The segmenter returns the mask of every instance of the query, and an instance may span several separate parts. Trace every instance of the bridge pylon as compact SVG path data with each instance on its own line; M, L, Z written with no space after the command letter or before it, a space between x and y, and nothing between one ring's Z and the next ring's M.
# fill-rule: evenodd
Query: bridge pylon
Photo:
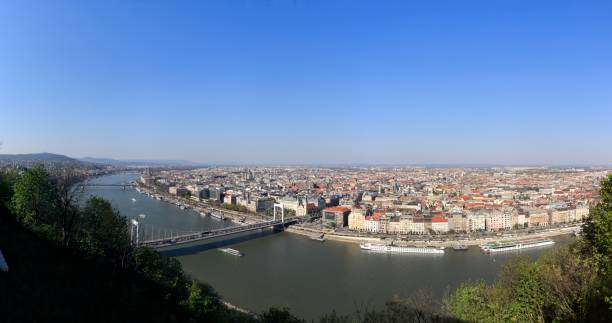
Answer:
M284 222L284 207L282 203L275 203L274 205L273 220L275 221L276 219L277 209L280 209L281 222Z
M130 240L133 245L137 247L138 247L140 241L139 240L139 223L137 220L133 219L130 222Z

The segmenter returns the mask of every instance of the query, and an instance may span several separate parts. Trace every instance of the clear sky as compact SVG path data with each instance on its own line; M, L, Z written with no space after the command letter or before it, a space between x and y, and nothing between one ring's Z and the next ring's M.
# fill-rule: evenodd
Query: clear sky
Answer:
M0 0L0 139L3 143L0 153L54 152L76 157L88 156L127 159L179 159L217 163L391 163L612 164L612 1L465 0L431 1L233 0L181 1L141 0L61 1Z

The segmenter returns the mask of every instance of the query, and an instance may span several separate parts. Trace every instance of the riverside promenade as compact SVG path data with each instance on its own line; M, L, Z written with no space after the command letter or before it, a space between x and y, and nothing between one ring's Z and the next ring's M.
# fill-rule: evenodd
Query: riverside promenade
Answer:
M519 241L524 241L536 239L547 239L558 236L570 235L577 231L581 230L581 225L560 228L552 228L546 231L529 234L519 235L510 231L498 236L480 237L472 239L453 240L449 238L444 241L444 235L436 236L436 240L412 240L407 236L401 236L400 244L412 245L420 247L432 246L435 247L450 247L458 245L477 246L490 242ZM311 228L300 225L295 225L285 229L285 231L310 237L324 235L325 238L331 240L358 244L363 243L378 243L383 244L386 242L393 240L398 244L399 237L392 238L388 237L384 239L377 237L365 236L352 233L338 232L334 232L330 230Z

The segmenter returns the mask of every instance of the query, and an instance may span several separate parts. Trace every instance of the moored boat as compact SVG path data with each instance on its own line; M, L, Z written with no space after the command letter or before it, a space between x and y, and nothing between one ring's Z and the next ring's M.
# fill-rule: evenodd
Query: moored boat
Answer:
M380 245L368 243L360 244L360 248L363 250L380 252L391 253L412 253L435 254L444 254L444 248L420 247L406 247L386 245Z
M469 249L468 246L464 245L455 245L451 248L456 251L465 251Z
M480 246L483 251L488 253L495 252L511 251L537 247L548 246L553 245L555 242L551 240L536 240L534 241L530 241L520 242L516 241L487 243Z

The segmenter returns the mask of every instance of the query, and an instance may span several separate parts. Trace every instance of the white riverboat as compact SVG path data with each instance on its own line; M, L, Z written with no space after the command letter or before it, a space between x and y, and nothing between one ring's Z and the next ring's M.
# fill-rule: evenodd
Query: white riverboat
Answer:
M505 242L487 243L480 246L483 251L489 253L495 252L512 251L525 249L530 248L540 247L554 245L555 242L551 240L534 240L536 241L520 242L515 241Z
M229 248L220 248L217 250L219 250L225 253L235 256L243 256L245 255L241 252L235 249Z
M367 243L363 244L360 244L360 248L363 250L379 252L392 253L412 253L435 254L444 254L444 248L419 247L406 247L386 245L382 245Z

